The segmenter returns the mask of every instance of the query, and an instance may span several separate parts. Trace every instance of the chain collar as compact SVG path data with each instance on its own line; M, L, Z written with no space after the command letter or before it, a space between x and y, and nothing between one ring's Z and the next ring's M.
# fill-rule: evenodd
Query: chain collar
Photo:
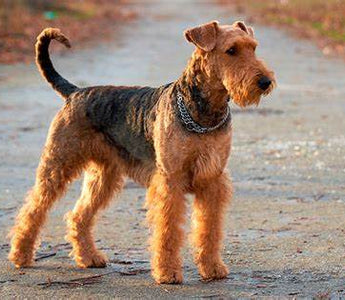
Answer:
M177 95L177 103L180 119L188 131L195 132L201 134L208 133L218 129L223 126L226 122L231 121L231 115L230 108L227 104L227 109L225 114L222 120L216 125L212 127L204 127L195 122L188 111L188 110L183 99L182 95L178 90Z

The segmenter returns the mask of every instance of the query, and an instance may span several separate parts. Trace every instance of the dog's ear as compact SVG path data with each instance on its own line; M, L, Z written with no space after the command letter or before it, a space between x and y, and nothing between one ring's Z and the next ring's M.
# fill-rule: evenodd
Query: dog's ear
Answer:
M191 42L199 48L203 50L208 52L213 50L216 44L217 33L218 27L218 21L214 21L207 23L194 28L188 29L184 32L185 37L187 41Z
M237 21L233 23L233 27L236 28L238 28L245 32L249 35L253 37L254 37L254 30L253 28L249 26L247 27L244 22L240 21Z
M254 31L253 27L249 26L247 27L249 35L254 38Z

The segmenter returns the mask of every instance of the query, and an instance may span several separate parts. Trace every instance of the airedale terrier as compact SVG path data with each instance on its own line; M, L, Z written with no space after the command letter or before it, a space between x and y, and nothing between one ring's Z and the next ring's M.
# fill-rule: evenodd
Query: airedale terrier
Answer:
M232 192L231 184L225 169L230 152L232 131L229 98L242 107L259 103L261 96L269 94L275 85L274 74L254 55L257 44L253 29L242 22L221 26L216 20L184 31L186 39L196 46L189 63L179 79L172 83L156 88L149 87L103 86L79 88L60 76L53 67L48 51L49 43L53 38L70 48L69 40L57 29L47 28L38 36L36 46L36 61L41 74L66 101L53 120L37 171L36 181L17 217L12 233L11 250L8 258L19 268L32 265L38 235L49 210L55 201L63 195L69 183L85 171L82 193L73 210L67 214L68 233L67 238L73 245L72 253L79 267L106 267L106 259L96 247L93 238L92 230L98 211L106 207L115 194L121 191L125 177L129 177L148 188L146 201L148 210L148 219L153 232L151 241L152 261L152 275L158 283L182 283L182 261L180 252L184 239L183 224L185 220L186 203L185 193L195 194L192 222L192 242L195 249L195 261L203 278L208 280L225 278L228 270L221 257L225 209L230 201Z

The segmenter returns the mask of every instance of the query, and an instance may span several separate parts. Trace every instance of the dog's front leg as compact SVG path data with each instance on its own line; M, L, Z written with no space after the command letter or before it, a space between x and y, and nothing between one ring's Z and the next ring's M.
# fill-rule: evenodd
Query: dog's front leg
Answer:
M176 176L169 177L162 172L157 172L153 177L149 188L147 194L148 220L153 230L151 239L152 263L152 274L157 283L181 283L183 279L182 270L182 260L180 254L180 250L183 244L184 234L182 226L185 218L185 197L180 182Z
M195 249L195 261L199 268L199 271L204 280L208 280L225 278L228 274L228 270L221 258L221 251L223 236L223 226L226 207L230 200L232 192L231 183L226 173L224 173L217 177L199 184L195 189L195 199L193 207L192 235L192 239Z

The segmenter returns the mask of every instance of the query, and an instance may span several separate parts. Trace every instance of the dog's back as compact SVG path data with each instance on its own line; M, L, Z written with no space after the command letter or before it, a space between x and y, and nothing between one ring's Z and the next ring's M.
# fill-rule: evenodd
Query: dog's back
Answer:
M86 115L95 129L103 134L108 142L112 145L116 147L120 155L126 160L145 162L154 162L155 156L153 145L152 132L153 123L156 113L155 107L158 100L169 84L158 88L145 87L105 86L100 86L84 88L80 88L71 83L60 75L54 68L50 59L48 50L51 39L55 39L67 47L71 47L68 39L56 28L47 28L38 36L36 46L36 63L42 75L51 85L55 91L73 106L79 106L77 102L82 101L86 107Z
M153 124L156 114L156 105L162 93L166 90L167 86L163 86L159 88L145 87L125 87L101 86L97 87L86 88L80 91L86 99L86 115L96 130L102 132L109 143L117 148L124 159L133 159L141 161L154 161L155 157L152 134Z

